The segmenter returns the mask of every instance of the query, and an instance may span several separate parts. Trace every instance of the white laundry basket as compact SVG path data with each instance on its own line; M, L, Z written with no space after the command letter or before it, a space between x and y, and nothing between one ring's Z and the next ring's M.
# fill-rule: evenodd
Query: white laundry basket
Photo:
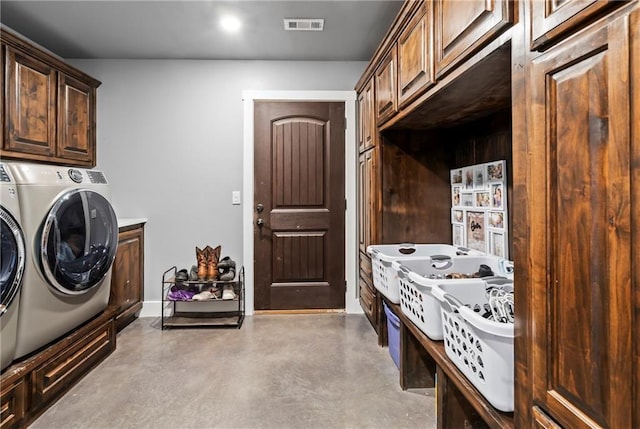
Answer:
M471 289L445 292L439 285L431 291L440 302L446 354L450 359L488 401L492 406L501 411L510 412L514 410L514 324L498 322L486 319L465 305L482 307L488 301L485 294L478 295Z
M382 293L388 300L395 304L399 304L400 300L398 280L396 270L392 268L393 261L408 260L419 260L439 255L451 257L462 254L474 254L479 255L483 253L477 251L462 247L443 244L424 244L402 243L400 244L373 245L367 246L367 253L371 258L374 285L378 291Z
M459 289L476 288L483 295L485 283L477 278L455 279L446 279L447 275L453 275L454 273L471 274L478 272L480 266L485 265L489 267L495 276L513 279L513 264L508 260L490 255L476 256L462 256L425 258L418 260L400 260L392 262L392 267L397 275L399 290L401 311L423 332L430 338L434 340L442 340L444 336L441 319L440 303L432 293L432 289L440 284L445 291L455 292Z

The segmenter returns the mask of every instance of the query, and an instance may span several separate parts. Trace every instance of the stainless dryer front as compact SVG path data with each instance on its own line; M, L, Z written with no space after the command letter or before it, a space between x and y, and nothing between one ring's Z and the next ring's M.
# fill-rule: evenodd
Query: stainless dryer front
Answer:
M47 165L16 163L12 165L16 180L26 244L32 254L27 260L20 306L16 351L16 358L29 354L62 336L98 314L106 308L109 299L111 270L117 247L118 228L116 216L109 200L109 186L103 173L99 171Z

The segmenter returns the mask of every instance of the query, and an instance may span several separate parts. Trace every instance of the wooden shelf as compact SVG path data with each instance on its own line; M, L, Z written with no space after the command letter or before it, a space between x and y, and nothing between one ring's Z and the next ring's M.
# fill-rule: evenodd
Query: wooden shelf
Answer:
M440 341L434 341L430 339L421 331L403 314L399 305L384 301L399 318L404 328L403 332L407 332L417 341L411 341L405 338L405 346L410 347L417 342L433 361L439 372L445 375L447 379L446 384L451 383L464 397L468 403L489 427L497 429L514 428L514 420L513 413L502 412L494 408L478 391L473 385L448 358L445 351L444 343ZM426 373L432 373L434 369L417 367L425 359L411 359L410 362L404 362L401 366L401 372L410 373L413 380L426 380L424 386L419 386L414 382L410 387L429 387L430 376L420 375ZM418 355L422 350L415 350Z

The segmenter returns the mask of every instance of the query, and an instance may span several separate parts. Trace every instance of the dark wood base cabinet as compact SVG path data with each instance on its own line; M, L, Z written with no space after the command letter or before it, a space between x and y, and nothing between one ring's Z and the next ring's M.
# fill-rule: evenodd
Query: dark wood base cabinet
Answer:
M116 323L117 331L120 331L139 316L144 301L144 224L140 223L120 228L118 248L113 266L110 300L109 304L117 308Z
M103 313L58 341L21 361L15 363L4 371L0 377L1 395L0 401L1 405L0 425L1 429L18 428L25 428L54 403L77 382L114 351L116 347L115 308L109 307Z

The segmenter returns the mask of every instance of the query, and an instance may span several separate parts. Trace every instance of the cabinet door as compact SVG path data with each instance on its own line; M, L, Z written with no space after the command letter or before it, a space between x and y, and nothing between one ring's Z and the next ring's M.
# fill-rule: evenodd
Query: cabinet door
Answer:
M388 54L387 54L376 72L375 87L376 112L377 122L378 125L392 117L397 111L396 76L396 46L394 45Z
M624 5L628 0L539 0L531 2L531 23L533 36L532 49L539 49L573 30L580 29L582 24L594 16L610 8Z
M6 135L4 139L3 149L8 151L45 156L55 156L56 98L56 71L50 66L7 46L6 51L6 89L5 93L6 107Z
M435 30L435 57L436 77L438 78L449 72L455 65L464 60L494 39L513 23L513 6L511 0L495 0L491 1L483 0L436 0L434 6Z
M375 145L376 127L374 113L374 93L373 89L374 85L374 80L372 77L358 96L358 130L359 152L363 152L369 149Z
M378 189L378 162L377 160L378 148L374 148L360 155L359 162L359 247L361 253L366 253L367 246L376 242L378 224L377 220L378 214L378 199L377 195Z
M57 155L62 158L84 162L88 165L95 165L95 89L90 86L60 72L59 93L59 111Z
M638 140L631 141L631 128L640 121L637 111L632 111L630 78L639 72L637 46L633 50L630 41L631 32L638 33L637 16L632 27L627 16L583 33L580 37L557 46L535 60L531 69L533 106L532 115L533 133L531 170L543 173L531 177L532 237L537 237L531 246L531 305L533 401L563 427L595 427L632 428L633 396L634 363L632 339L640 334L634 316L634 298L637 304L638 286L632 282L632 225L637 235L637 219L632 219L631 177L640 168L629 160L639 153Z
M413 19L400 36L398 43L398 91L399 107L402 108L419 96L429 87L436 83L433 74L433 59L431 47L433 26L431 19L432 14L431 9L433 3L427 2L424 7Z
M121 312L135 304L142 302L143 298L143 234L143 230L140 228L120 233L119 238L119 242L112 275L111 298L110 303L119 307Z

